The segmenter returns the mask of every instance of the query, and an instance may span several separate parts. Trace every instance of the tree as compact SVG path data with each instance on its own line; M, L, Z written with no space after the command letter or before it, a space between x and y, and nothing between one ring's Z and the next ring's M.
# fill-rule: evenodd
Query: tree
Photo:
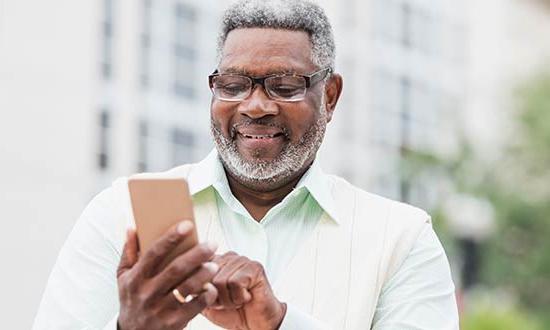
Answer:
M517 118L518 130L504 157L492 171L487 183L478 190L487 195L495 206L498 221L497 232L485 245L484 259L485 263L483 280L488 284L509 289L517 295L522 304L532 310L543 312L550 310L550 154L550 74L544 74L527 83L519 89L517 107L514 114Z
M491 164L483 163L468 143L464 142L461 151L454 159L441 159L429 153L411 152L402 165L402 173L405 178L412 181L429 173L442 173L451 178L457 192L472 195L491 202L495 210L496 226L495 233L481 245L481 272L480 285L506 291L517 297L520 307L539 315L540 319L545 320L546 328L550 328L550 317L545 315L550 308L550 73L535 78L521 86L518 90L513 115L517 128L510 136L509 142L501 159ZM450 247L456 251L456 245L453 241L452 234L445 230L445 214L440 207L430 211L434 216L434 223L438 228L446 248Z

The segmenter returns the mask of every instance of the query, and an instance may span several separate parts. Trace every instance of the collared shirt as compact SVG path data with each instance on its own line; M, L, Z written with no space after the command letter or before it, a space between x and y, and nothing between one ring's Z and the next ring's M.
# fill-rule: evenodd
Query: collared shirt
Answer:
M223 167L219 161L212 161L213 169L210 173L214 174L208 185L215 190L218 210L225 238L229 248L239 254L259 262L264 265L269 281L275 282L303 241L312 234L324 210L334 214L331 199L324 195L327 193L325 178L317 164L313 165L304 175L293 190L279 203L269 210L260 221L256 221L239 201L235 198L230 189ZM320 206L323 202L324 208Z
M293 191L267 213L261 221L256 222L231 192L222 166L216 153L211 152L198 178L189 181L191 193L195 194L206 189L214 189L220 220L228 247L238 253L258 261L264 266L270 282L275 282L294 253L307 236L311 235L321 215L326 212L334 222L338 220L328 189L327 177L315 162L301 179ZM110 249L98 249L99 245L112 244L104 233L109 232L108 221L96 221L101 218L112 217L115 205L102 199L100 194L85 210L63 248L52 272L33 329L116 329L116 314L118 307L115 272L120 256L114 247ZM445 253L431 226L426 226L398 271L385 285L379 299L373 321L373 329L458 329L458 323L453 285ZM281 329L320 329L324 327L319 321L289 305ZM109 283L102 286L97 283Z

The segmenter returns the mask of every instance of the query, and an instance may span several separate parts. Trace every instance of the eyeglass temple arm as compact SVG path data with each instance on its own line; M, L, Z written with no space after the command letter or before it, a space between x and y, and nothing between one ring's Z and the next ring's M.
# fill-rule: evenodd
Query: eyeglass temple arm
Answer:
M316 72L309 76L303 76L307 78L306 81L306 88L308 88L312 85L313 85L322 80L333 72L331 68L326 68Z

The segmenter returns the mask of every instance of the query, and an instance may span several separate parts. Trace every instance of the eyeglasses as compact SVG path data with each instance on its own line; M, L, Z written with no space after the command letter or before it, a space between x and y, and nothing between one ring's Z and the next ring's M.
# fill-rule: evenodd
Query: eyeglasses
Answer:
M328 76L331 72L331 68L325 68L308 75L286 74L276 74L260 77L252 77L244 75L230 73L226 74L220 73L216 69L209 77L209 86L214 96L218 99L224 101L236 102L245 100L252 92L255 85L258 84L262 86L269 98L279 101L290 102L302 101L305 97L308 88L314 85Z

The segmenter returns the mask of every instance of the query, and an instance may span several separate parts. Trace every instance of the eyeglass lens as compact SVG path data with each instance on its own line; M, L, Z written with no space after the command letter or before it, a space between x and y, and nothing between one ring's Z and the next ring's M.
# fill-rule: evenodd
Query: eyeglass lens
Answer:
M306 88L306 83L304 77L292 76L273 76L265 79L264 83L264 87L267 93L271 98L290 101L302 99L305 94ZM214 78L213 83L213 88L217 97L223 100L242 100L249 96L252 90L252 80L246 76L232 75L221 75Z

